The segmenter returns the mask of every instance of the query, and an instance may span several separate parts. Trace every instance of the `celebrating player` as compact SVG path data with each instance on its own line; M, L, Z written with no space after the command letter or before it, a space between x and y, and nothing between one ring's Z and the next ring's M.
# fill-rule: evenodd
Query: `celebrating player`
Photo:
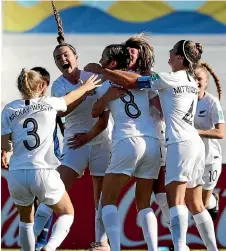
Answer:
M86 168L89 167L93 182L95 207L97 209L102 188L103 177L108 164L110 152L110 141L107 128L109 116L109 112L104 112L99 119L94 119L91 114L93 105L96 101L97 97L94 91L86 93L79 99L69 106L67 111L59 114L61 116L66 117L66 128L64 132L64 144L61 159L61 166L59 166L58 170L67 190L67 192L78 177L82 176ZM62 24L58 12L53 4L53 8L57 23L59 32L58 40L59 44L54 50L53 57L58 68L63 74L52 84L52 96L62 97L73 90L79 89L92 73L87 72L78 69L77 62L78 57L75 48L71 45L64 42L64 36ZM80 147L75 149L68 145L68 139L75 137L77 141L82 139L84 144ZM37 212L44 216L45 205L40 205ZM96 229L101 232L101 224L96 216ZM90 133L86 134L91 128L92 130Z
M169 209L167 201L165 187L164 188L165 172L166 151L165 142L165 123L162 114L161 106L160 105L158 96L156 92L149 92L150 108L150 114L154 120L156 132L158 137L160 141L161 149L161 167L159 175L157 180L155 180L153 190L155 194L156 202L159 206L163 214L169 228L170 228L170 218ZM139 73L142 75L150 75L154 65L155 60L153 47L149 44L148 38L145 33L141 33L141 34L133 36L127 40L124 44L129 50L131 57L130 69L135 72Z
M67 235L74 218L74 210L64 185L58 173L55 169L60 163L54 154L53 135L55 127L56 113L59 111L65 111L69 105L79 98L85 93L95 88L99 81L95 81L96 77L92 77L80 88L61 98L48 97L44 96L47 87L40 74L32 70L27 70L23 69L18 78L18 87L23 99L16 100L6 105L2 112L2 130L1 149L7 151L9 146L8 142L10 138L13 143L13 154L10 160L8 178L8 186L10 194L15 204L17 205L20 217L19 228L20 242L23 250L30 251L34 251L35 247L35 240L41 231L34 234L33 226L34 219L33 204L35 196L42 202L49 206L53 211L55 211L59 216L53 227L52 233L48 243L43 250L50 251L56 250L60 245ZM43 228L47 221L44 221L41 230Z
M101 97L94 106L92 113L94 117L98 117L104 110L109 109L113 117L114 125L112 135L112 149L110 162L104 178L102 200L102 217L107 234L110 241L112 251L120 250L120 226L119 217L116 205L117 200L122 189L129 180L131 176L137 177L136 188L136 204L145 239L148 245L148 250L157 250L157 220L152 209L150 207L150 199L152 191L153 180L158 177L160 165L160 147L154 127L154 123L149 113L149 105L148 92L144 90L132 89L134 90L125 90L119 87L115 84L108 81L102 87L97 90L99 96ZM127 69L130 62L130 55L126 47L122 45L109 45L103 52L101 62L102 66L111 69L118 68ZM117 183L117 186L113 185Z
M199 134L202 138L205 145L205 169L203 179L205 183L203 186L203 202L205 206L208 210L212 218L215 219L217 215L219 207L219 198L217 194L213 193L213 189L214 189L218 181L219 177L221 173L222 165L222 153L220 145L217 139L222 139L224 136L224 126L225 122L224 120L223 111L219 101L221 97L221 88L219 80L213 71L207 63L201 63L195 72L196 78L198 85L198 102L196 111L195 122L195 126L198 130ZM217 88L219 99L215 97L206 91L209 79L209 72L214 80Z
M48 233L52 223L53 216L51 216L44 227L44 228L40 235L37 237L36 246L35 250L38 251L42 249L47 243ZM56 126L55 128L53 137L54 141L54 152L57 158L59 159L61 155L60 147L59 144L59 140L57 134L57 126L58 124L62 134L63 135L64 133L65 125L62 121L62 119L58 116L56 116ZM47 87L49 86L50 82L50 75L48 71L45 68L41 67L34 67L30 70L33 70L37 72L42 76L43 80ZM37 208L39 203L37 197L34 202L35 211Z

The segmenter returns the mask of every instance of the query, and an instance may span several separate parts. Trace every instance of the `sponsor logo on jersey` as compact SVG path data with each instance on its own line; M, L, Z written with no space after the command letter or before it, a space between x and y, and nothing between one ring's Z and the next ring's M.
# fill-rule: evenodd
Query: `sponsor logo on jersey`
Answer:
M206 110L200 110L198 116L201 117L206 117Z
M60 158L60 160L63 160L65 155L67 154L65 153L63 153Z

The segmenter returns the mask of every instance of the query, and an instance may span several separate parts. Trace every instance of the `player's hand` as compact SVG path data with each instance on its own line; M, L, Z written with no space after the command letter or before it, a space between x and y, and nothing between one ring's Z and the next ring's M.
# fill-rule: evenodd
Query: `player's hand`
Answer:
M67 140L67 144L69 147L69 149L75 149L79 148L84 145L90 141L88 135L85 133L77 133L79 134L75 134Z
M88 91L82 96L84 96L84 100L85 100L87 96L92 96L96 94L96 93L95 89ZM80 79L79 78L79 82L81 86L84 85L84 82Z
M126 90L122 88L118 87L113 87L109 88L106 94L107 98L110 100L114 100L125 96Z
M84 81L86 82L82 84L82 88L83 86L86 90L86 92L92 91L94 89L101 86L101 84L99 84L101 81L101 79L97 79L98 77L98 75L93 75L86 81Z
M100 64L94 63L90 63L88 64L84 67L84 71L91 72L97 74L101 74L103 70L103 69Z
M1 151L1 167L3 168L7 168L8 169L9 165L8 167L8 163L7 152L5 151Z

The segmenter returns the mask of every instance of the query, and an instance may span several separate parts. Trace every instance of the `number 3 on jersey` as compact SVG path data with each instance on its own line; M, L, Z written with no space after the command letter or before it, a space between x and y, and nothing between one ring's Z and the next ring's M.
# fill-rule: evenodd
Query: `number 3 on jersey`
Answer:
M29 131L27 131L27 135L30 135L34 137L35 139L35 144L33 146L29 145L27 140L24 140L23 142L25 147L30 151L34 150L35 149L40 146L40 139L38 134L37 133L38 128L38 124L36 120L32 118L29 118L25 120L23 124L23 128L27 128L28 124L31 123L33 124L33 129Z
M192 125L193 124L193 120L192 120L194 116L193 113L194 104L194 100L193 100L189 109L182 119L183 120L189 124Z
M122 97L119 99L121 99L124 104L125 102L125 111L126 113L129 117L134 119L139 117L141 115L141 111L139 109L137 105L134 101L134 95L129 91L126 92L126 93L130 98L130 100L128 101L124 99L126 98ZM132 113L130 107L133 107L136 111L136 113Z

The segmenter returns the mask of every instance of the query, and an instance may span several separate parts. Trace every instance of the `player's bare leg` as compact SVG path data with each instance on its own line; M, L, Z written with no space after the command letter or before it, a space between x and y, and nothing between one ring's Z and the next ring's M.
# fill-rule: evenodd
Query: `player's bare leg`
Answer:
M63 165L60 165L57 169L57 170L60 174L60 178L61 178L65 186L66 191L69 191L72 186L76 180L79 176L79 174L71 168L67 166Z
M153 191L155 195L156 202L160 208L164 217L168 227L171 232L170 225L170 213L168 204L167 199L165 187L165 167L162 166L160 170L159 175L157 180L155 180L153 187Z
M102 219L102 212L101 195L103 183L103 176L92 176L93 186L94 193L95 211L96 215L95 216L95 242L91 243L91 246L90 251L110 251L110 247L108 243L108 239L105 230L104 225Z

